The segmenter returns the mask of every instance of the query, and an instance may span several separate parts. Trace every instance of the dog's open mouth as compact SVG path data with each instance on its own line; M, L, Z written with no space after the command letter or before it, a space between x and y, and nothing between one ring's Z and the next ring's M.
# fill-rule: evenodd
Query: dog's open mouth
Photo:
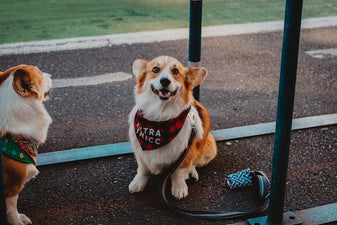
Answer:
M153 85L151 85L151 88L154 94L155 94L162 100L168 100L168 99L176 94L178 89L176 89L176 90L172 92L165 88L159 90L155 89Z

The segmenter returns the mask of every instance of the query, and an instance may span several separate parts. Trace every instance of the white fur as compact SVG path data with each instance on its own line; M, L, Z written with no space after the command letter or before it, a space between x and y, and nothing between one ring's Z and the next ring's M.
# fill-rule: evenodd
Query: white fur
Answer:
M24 214L20 214L17 209L17 205L18 195L6 199L7 215L7 219L9 224L16 225L23 225L32 224L31 220L25 215Z
M4 131L16 134L24 134L26 138L31 138L41 143L45 142L47 135L48 128L52 121L42 102L38 101L37 99L32 97L28 98L24 98L17 94L12 87L13 77L11 74L0 86L0 131ZM45 80L43 90L48 90L48 88L51 84L50 78L45 77Z
M35 165L31 164L28 164L27 167L27 173L26 177L24 181L24 185L25 184L31 180L31 179L36 177L37 176L39 172Z
M188 194L188 189L187 185L185 181L188 177L190 173L190 169L185 168L183 169L178 169L171 175L172 183L171 191L172 195L179 199L185 198ZM193 166L192 169L193 167L195 171L195 169Z

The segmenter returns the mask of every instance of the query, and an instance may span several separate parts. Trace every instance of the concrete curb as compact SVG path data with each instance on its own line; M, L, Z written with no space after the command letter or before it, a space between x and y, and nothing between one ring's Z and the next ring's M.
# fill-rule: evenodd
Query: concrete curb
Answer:
M133 153L132 147L130 142L119 143L102 145L66 150L52 152L39 154L37 160L37 165L41 166L74 161L104 157L121 155ZM269 123L264 123L245 126L231 128L211 131L217 141L222 141L242 138L275 133L276 122L271 122ZM292 130L296 130L337 124L337 114L328 114L327 115L323 115L293 119Z

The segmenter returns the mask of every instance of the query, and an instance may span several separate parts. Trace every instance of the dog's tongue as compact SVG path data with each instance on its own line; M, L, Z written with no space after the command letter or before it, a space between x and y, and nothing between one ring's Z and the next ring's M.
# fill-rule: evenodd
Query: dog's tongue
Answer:
M160 95L163 97L169 97L170 92L168 90L164 89L163 89L159 91Z

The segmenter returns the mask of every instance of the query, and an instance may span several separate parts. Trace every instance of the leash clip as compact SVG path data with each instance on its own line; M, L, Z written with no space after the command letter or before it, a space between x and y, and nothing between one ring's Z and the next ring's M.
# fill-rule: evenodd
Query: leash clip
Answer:
M194 117L194 113L193 112L189 112L188 115L189 119L190 117L191 124L191 128L196 128Z

